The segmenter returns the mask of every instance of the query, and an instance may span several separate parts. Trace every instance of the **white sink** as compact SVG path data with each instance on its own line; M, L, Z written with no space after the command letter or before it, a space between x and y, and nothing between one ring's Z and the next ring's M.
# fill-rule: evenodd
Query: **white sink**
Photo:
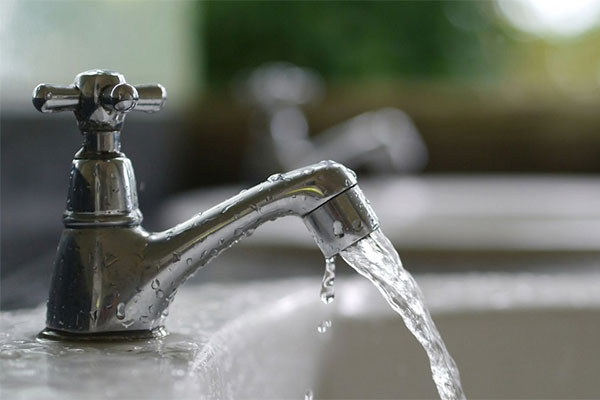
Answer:
M171 333L166 339L124 343L93 343L40 342L33 339L43 324L44 307L1 314L2 334L0 341L0 384L2 398L18 399L143 398L302 398L307 389L312 389L316 398L431 398L436 396L424 352L370 284L358 276L338 279L336 301L325 307L318 298L320 276L313 279L276 280L266 283L188 285L181 289L172 307L167 326ZM416 276L448 348L459 366L467 396L474 398L598 398L600 394L600 289L600 271L566 274L457 274ZM316 327L323 318L332 319L333 327L324 334L317 333Z

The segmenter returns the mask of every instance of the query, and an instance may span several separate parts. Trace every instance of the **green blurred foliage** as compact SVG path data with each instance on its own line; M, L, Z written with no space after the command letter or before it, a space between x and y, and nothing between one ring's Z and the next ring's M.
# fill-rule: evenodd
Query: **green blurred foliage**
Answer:
M393 2L356 1L351 2L238 2L212 1L202 6L206 76L210 85L226 84L238 70L254 67L268 61L286 61L316 69L328 80L387 79L493 79L498 69L498 53L485 49L488 42L506 42L500 28L495 26L489 12L489 4L474 2L411 1Z

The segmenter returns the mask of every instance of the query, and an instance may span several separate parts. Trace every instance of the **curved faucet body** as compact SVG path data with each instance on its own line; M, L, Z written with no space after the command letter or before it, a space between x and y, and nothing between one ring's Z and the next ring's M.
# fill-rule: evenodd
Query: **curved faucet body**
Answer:
M120 131L107 129L84 131L84 145L73 160L66 210L63 217L64 229L58 247L47 310L45 337L62 338L95 338L99 336L121 337L132 333L135 337L164 334L163 326L169 307L180 285L199 268L266 222L288 215L302 217L325 257L331 257L378 228L377 218L357 185L356 175L341 164L326 161L283 174L275 174L267 180L164 232L151 233L141 228L142 214L139 210L135 179L132 164L120 150ZM34 92L34 103L41 111L50 107L39 98L52 99L44 85L43 96L36 97L38 89ZM92 71L92 75L84 75L85 80L103 78L102 71ZM70 97L78 89L70 88Z

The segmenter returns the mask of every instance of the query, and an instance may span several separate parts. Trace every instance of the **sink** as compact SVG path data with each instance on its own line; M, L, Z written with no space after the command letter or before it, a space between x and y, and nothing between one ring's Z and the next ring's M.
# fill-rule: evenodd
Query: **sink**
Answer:
M592 284L587 290L572 281L579 293L562 298L552 291L575 289L569 286L569 278L514 275L474 276L448 278L426 277L420 281L439 330L460 369L464 389L468 398L597 398L600 393L597 373L600 369L600 351L597 343L600 332L600 310L591 303ZM435 398L437 394L427 371L428 364L423 351L401 322L368 286L362 283L355 288L359 302L345 296L340 301L340 317L336 319L329 348L321 364L327 378L320 381L316 392L325 398L394 398L400 394L403 398Z
M167 338L126 342L59 342L36 339L37 334L44 325L45 304L35 308L0 313L1 336L0 343L0 392L3 398L21 399L81 399L92 393L101 398L222 398L231 391L228 381L233 373L230 356L238 343L245 342L257 332L261 326L278 320L302 305L307 299L314 300L307 290L315 285L295 280L265 284L191 285L182 289L171 309L168 328L171 333Z
M171 308L167 327L171 334L164 339L116 343L53 342L36 340L35 335L43 326L44 307L1 313L0 364L0 388L3 398L20 399L47 398L78 399L91 394L103 398L301 398L309 388L317 398L435 398L436 394L424 351L371 285L359 276L341 276L336 283L337 297L333 304L323 305L318 296L320 277L271 280L266 282L184 285ZM467 396L474 398L597 398L600 394L598 375L600 368L600 311L599 270L568 273L485 273L420 274L416 277L448 348L459 366ZM331 319L333 326L325 333L318 333L316 327L324 319Z
M39 341L35 337L44 325L45 305L0 313L0 396L13 399L78 399L92 395L99 398L210 398L301 398L309 388L317 398L433 398L437 396L424 351L368 281L341 269L336 282L337 300L327 306L320 302L319 291L323 259L299 219L287 218L268 225L197 273L178 293L166 325L171 334L164 339L116 343L97 343ZM469 398L600 398L600 345L600 276L597 238L600 231L600 216L594 201L599 195L597 178L527 178L409 177L372 180L360 183L382 221L383 229L406 258L406 268L413 269L438 327L461 372L464 390ZM167 204L164 220L165 226L178 222L240 190L231 187L209 192L190 193ZM34 269L22 269L20 296L39 303L47 291L33 289ZM459 270L461 251L472 251L475 268ZM333 325L326 333L317 333L317 326L327 318ZM414 258L420 251L434 256ZM397 207L395 199L402 199L403 208ZM302 274L306 277L283 278Z

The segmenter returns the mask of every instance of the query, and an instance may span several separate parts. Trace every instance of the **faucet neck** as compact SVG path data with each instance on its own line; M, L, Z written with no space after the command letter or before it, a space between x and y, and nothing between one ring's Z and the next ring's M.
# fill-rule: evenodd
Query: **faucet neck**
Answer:
M135 176L131 162L123 153L118 152L118 132L107 132L103 140L85 142L82 148L75 157L72 164L66 210L63 216L63 222L66 227L74 228L78 227L127 226L131 227L140 225L143 217L138 205L138 201ZM101 139L99 135L94 137Z
M84 139L82 151L80 158L86 158L81 156L88 153L119 153L121 148L120 135L120 131L93 131L89 132L84 132Z

